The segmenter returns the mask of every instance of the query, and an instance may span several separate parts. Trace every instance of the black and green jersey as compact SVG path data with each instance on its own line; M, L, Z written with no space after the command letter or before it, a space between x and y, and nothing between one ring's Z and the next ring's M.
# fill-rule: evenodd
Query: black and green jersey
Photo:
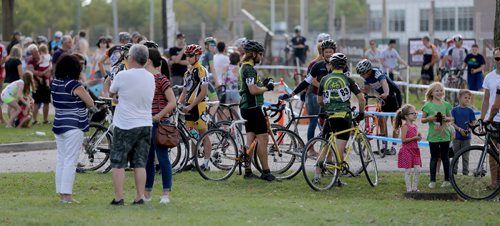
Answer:
M337 112L350 112L350 101L351 93L354 93L356 95L360 93L360 90L354 80L347 76L341 71L334 71L322 78L319 87L318 92L318 96L322 96L325 105L324 107L327 113L329 114Z
M241 97L240 106L241 109L246 109L258 107L262 106L264 99L263 94L255 95L251 94L248 88L249 85L256 85L259 87L264 87L262 82L257 75L257 71L253 68L253 62L243 62L240 69L238 81L239 93Z

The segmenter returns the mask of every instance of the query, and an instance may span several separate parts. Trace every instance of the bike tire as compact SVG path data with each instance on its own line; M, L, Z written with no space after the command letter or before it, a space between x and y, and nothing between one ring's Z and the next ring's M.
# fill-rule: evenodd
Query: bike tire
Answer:
M84 133L84 138L80 152L78 160L77 169L78 172L90 171L94 171L100 168L108 161L110 152L112 145L112 134L106 131L109 129L97 123L90 123L88 131Z
M174 174L182 171L185 166L188 162L190 151L190 147L189 140L183 132L180 132L179 135L181 138L179 143L176 147L169 149L169 155L168 155L171 162L172 168L172 174Z
M491 163L488 158L492 156L494 160L493 164L496 164L498 171L500 164L498 153L491 149L487 149L487 155L483 164L483 170L477 172L478 165L480 161L480 156L484 150L484 146L473 145L475 146L465 147L456 153L450 165L450 181L453 187L459 196L466 200L488 200L497 196L500 192L500 183L497 183L496 188L490 188L486 187L491 183ZM468 158L468 166L465 172L464 170L463 159ZM462 166L462 174L456 173L454 171L459 169Z
M221 129L212 129L203 134L198 141L195 147L197 151L196 157L194 159L195 166L201 176L207 180L219 181L228 179L234 172L238 164L239 155L239 151L230 133ZM203 154L198 154L203 152L204 149L203 144L204 139L210 141L211 151L209 165L209 170L205 170L201 168L204 162Z
M321 137L315 137L307 142L303 151L301 161L301 166L304 178L311 189L318 191L322 191L331 189L334 185L338 179L340 174L338 166L340 166L340 164L336 154L334 153L334 149L332 145L325 139ZM315 180L317 174L321 175L320 180ZM322 160L320 156L328 156ZM326 160L330 159L331 161Z
M369 184L373 187L377 186L378 184L378 170L375 157L372 150L371 146L368 141L367 137L363 134L361 134L357 136L356 141L356 145L354 146L357 146L363 168L362 170L363 170L367 179Z
M304 147L304 144L301 138L295 133L289 130L285 129L272 129L275 138L278 146L279 152L275 148L272 139L269 139L269 142L267 146L268 162L271 173L278 179L290 179L294 177L299 173L301 169L301 165L300 158L302 155L302 151ZM261 164L257 154L254 152L254 161L257 169L262 169Z

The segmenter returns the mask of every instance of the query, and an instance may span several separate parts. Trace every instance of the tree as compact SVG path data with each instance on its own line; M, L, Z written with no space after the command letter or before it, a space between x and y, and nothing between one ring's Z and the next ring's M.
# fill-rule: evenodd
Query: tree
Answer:
M494 28L495 26L494 33L494 39L495 47L500 48L500 0L496 0L496 10L495 23Z
M11 35L14 31L14 0L2 0L2 31L3 35L2 39L5 41L10 40Z

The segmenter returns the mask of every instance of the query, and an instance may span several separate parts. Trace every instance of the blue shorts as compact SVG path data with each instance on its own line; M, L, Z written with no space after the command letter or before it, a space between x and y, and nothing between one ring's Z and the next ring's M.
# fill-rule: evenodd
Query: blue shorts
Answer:
M468 85L468 89L474 91L480 91L478 90L482 89L483 79L483 74L481 73L478 74L468 75L467 81Z

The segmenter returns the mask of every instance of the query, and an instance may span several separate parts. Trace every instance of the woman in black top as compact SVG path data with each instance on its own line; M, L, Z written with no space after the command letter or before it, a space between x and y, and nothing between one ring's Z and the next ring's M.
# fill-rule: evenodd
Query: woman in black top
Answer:
M21 58L22 54L20 47L16 46L14 46L11 50L10 54L8 55L7 60L5 63L5 70L6 74L4 82L6 84L11 83L21 78L23 73L22 66Z

